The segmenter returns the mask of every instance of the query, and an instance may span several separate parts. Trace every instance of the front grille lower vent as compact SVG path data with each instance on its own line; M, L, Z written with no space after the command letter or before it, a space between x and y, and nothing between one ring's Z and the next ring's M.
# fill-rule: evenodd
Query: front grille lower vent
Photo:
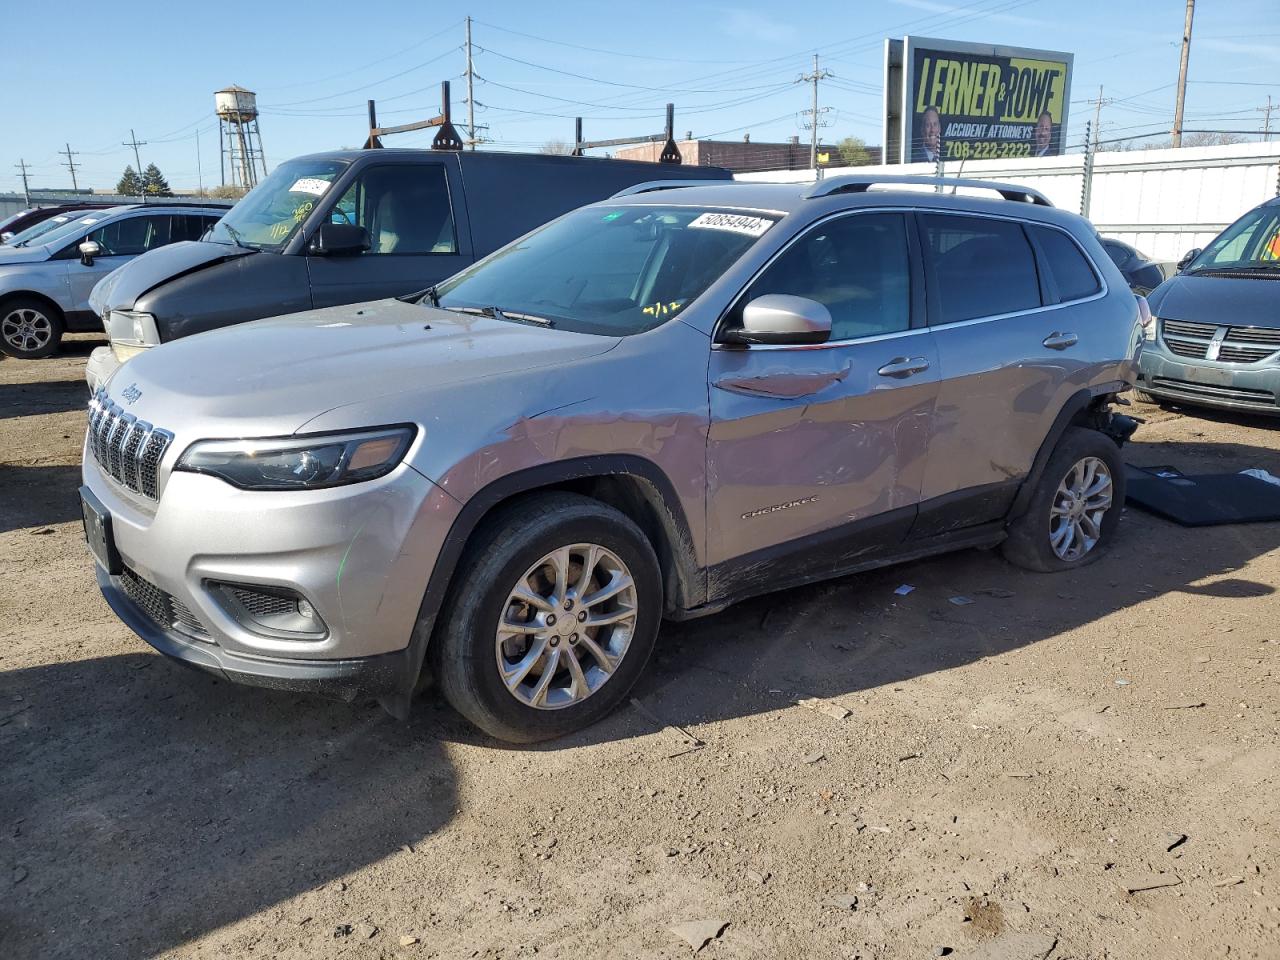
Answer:
M138 574L126 565L121 572L121 585L124 592L148 617L160 626L167 629L174 628L195 638L207 641L211 639L207 630L186 605Z
M99 389L88 405L88 449L102 469L118 482L132 491L152 500L158 499L158 468L164 454L173 439L172 434L123 411L121 407L110 400L104 387Z

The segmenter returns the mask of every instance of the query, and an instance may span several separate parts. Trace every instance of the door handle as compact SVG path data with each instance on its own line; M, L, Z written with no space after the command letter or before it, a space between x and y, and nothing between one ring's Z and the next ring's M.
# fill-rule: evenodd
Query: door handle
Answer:
M1058 350L1064 350L1078 344L1078 338L1076 334L1069 332L1054 332L1044 339L1042 342L1045 347Z
M930 365L926 358L914 358L900 357L893 360L879 368L877 372L881 376L903 379L928 370Z

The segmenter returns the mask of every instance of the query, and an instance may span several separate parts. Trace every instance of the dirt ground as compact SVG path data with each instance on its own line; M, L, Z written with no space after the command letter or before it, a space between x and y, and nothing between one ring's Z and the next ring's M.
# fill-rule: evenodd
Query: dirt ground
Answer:
M629 706L581 735L533 749L509 749L479 736L429 692L405 724L367 704L347 705L231 686L165 661L117 621L96 591L75 499L86 395L81 372L92 341L79 340L59 359L0 364L0 957L23 958L249 957L324 958L683 958L694 949L669 929L694 920L710 925L703 958L1280 958L1280 636L1277 632L1280 524L1185 529L1129 508L1113 553L1074 575L1035 576L977 550L849 578L743 604L712 618L663 628L657 656ZM1190 473L1260 466L1280 475L1280 422L1135 406L1149 420L1125 454L1133 464L1174 464ZM851 711L842 720L796 703L823 697ZM676 726L706 744L693 750Z

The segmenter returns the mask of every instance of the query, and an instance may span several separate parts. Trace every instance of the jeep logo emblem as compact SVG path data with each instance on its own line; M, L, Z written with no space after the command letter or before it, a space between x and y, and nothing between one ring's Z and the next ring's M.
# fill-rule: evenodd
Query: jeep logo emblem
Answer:
M137 387L136 382L128 386L122 393L122 397L126 403L131 404L135 402L142 395L142 391Z

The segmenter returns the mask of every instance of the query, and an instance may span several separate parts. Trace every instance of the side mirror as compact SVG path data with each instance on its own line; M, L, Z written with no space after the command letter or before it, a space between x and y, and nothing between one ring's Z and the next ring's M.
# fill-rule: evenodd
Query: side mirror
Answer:
M343 223L322 223L311 241L309 252L317 256L342 256L357 255L371 249L371 240L368 232L364 227Z
M101 256L101 247L96 241L86 240L79 244L78 249L81 261L86 266L93 266L95 257Z
M1179 272L1186 268L1193 260L1201 254L1203 248L1193 248L1186 253L1183 258L1177 262L1176 267Z
M831 316L825 305L810 299L786 294L768 294L752 300L744 307L742 327L728 332L726 339L731 342L751 344L775 344L796 345L825 343L829 338L832 326Z

